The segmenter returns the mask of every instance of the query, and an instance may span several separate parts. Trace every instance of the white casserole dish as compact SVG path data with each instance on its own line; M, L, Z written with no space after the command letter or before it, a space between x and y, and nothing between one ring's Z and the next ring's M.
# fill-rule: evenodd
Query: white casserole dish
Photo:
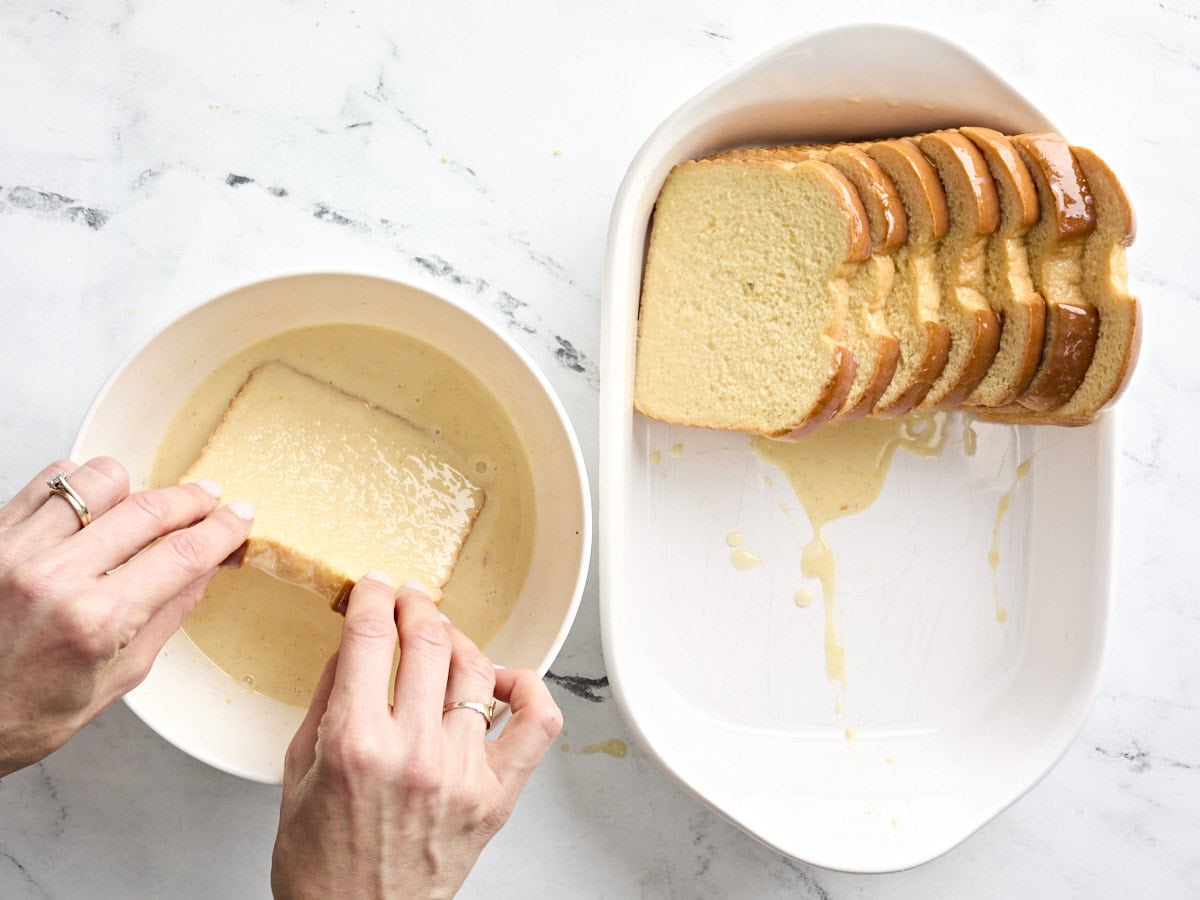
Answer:
M635 156L617 196L609 232L603 295L600 503L601 616L606 664L616 699L639 745L685 788L744 830L790 857L849 872L881 872L915 866L952 848L1031 788L1067 750L1097 690L1111 613L1116 432L1112 414L1081 430L976 424L977 451L966 454L964 421L952 415L946 447L935 460L897 453L882 494L864 513L835 521L823 530L838 560L837 626L846 648L847 688L838 713L835 685L825 678L822 604L802 610L793 599L799 586L821 589L800 574L800 549L813 532L785 478L752 454L745 436L671 426L635 415L632 406L637 310L649 220L658 191L672 164L734 146L891 136L974 122L1015 133L1053 127L1037 109L967 53L934 35L894 26L863 25L786 42L704 90L665 121ZM748 572L733 567L725 537L735 530L764 563ZM987 558L993 543L1000 556L994 577ZM1017 465L1031 459L1028 478L1016 479ZM1005 623L994 613L997 596L1009 612ZM998 504L1009 491L1012 506L1000 517Z

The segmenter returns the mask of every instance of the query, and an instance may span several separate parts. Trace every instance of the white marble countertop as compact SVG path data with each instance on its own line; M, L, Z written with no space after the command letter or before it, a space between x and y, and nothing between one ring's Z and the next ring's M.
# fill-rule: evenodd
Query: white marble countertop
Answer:
M66 0L56 5L6 3L0 18L0 459L0 499L68 446L84 411L107 373L159 323L209 294L280 271L365 268L415 282L465 302L508 329L546 371L570 413L596 478L600 269L611 202L629 159L659 121L703 85L786 37L849 21L885 18L938 30L982 58L1050 115L1073 140L1099 149L1123 178L1139 212L1140 234L1129 263L1147 318L1141 366L1123 403L1117 612L1103 687L1084 730L1059 766L1026 797L941 859L902 874L863 877L825 871L778 857L683 793L633 746L623 759L578 748L627 733L605 683L594 575L572 635L551 673L568 729L465 887L464 897L1196 896L1200 891L1200 622L1194 559L1200 488L1195 472L1200 373L1188 335L1200 327L1196 251L1183 239L1200 199L1191 171L1200 141L1200 15L1187 0L1124 3L1065 0L948 4L913 2L901 17L883 3L813 9L793 2L402 4L287 2L176 4ZM214 771L163 742L120 703L47 761L0 781L0 897L265 897L279 791Z

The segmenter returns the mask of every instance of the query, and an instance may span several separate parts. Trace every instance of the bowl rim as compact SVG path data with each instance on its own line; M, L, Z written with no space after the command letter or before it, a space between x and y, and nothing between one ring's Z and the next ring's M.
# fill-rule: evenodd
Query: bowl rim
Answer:
M576 431L558 393L529 353L495 323L490 322L479 312L460 301L430 288L421 279L405 280L378 270L363 268L282 269L278 272L240 281L223 289L188 292L189 301L178 311L162 319L130 349L104 380L93 396L72 440L69 458L78 458L81 442L90 429L104 399L140 356L166 332L207 307L231 295L273 282L318 277L366 279L421 293L448 305L481 326L508 349L538 385L551 408L569 450L580 507L580 555L566 613L547 649L535 669L539 677L543 677L561 650L577 618L592 562L593 518L590 478ZM264 778L206 753L182 748L142 715L136 690L122 696L123 702L153 731L177 749L221 771L260 783L277 784L277 780Z

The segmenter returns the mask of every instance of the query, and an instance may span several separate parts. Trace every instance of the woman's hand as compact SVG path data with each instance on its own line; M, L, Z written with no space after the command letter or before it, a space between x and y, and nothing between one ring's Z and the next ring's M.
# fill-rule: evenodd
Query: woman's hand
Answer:
M162 646L194 607L215 570L248 536L253 512L248 504L236 503L217 509L220 488L209 482L130 494L127 471L117 462L101 456L79 467L63 460L47 467L0 510L0 776L36 761L55 750L117 698L141 682ZM71 504L48 489L47 478L62 471L89 508L94 521L84 528Z
M459 888L487 842L507 819L524 784L562 727L561 714L542 681L532 671L496 669L465 635L443 619L427 595L407 585L395 596L384 576L369 575L359 582L350 596L339 652L329 662L286 757L280 827L273 858L272 885L277 897L449 897ZM473 709L442 710L446 703L460 701L488 702L495 697L510 704L513 716L498 739L485 743L486 720ZM397 641L401 651L393 702L389 704L387 686Z

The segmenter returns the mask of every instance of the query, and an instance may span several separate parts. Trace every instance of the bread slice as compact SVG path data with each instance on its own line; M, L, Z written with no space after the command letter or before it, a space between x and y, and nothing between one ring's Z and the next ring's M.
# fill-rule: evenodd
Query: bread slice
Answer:
M902 416L923 400L945 366L949 347L949 333L939 318L940 288L936 264L936 244L948 229L948 212L944 193L936 171L912 141L900 139L870 144L866 151L892 180L902 201L907 219L907 242L895 252L895 278L886 306L885 315L889 329L899 342L899 361L892 380L875 405L873 414L886 417Z
M1017 420L1036 424L1085 425L1121 394L1132 373L1141 344L1141 317L1138 301L1128 292L1125 250L1134 240L1136 229L1134 212L1118 179L1105 162L1087 148L1071 147L1072 153L1086 180L1093 199L1096 229L1087 239L1083 253L1083 294L1098 312L1099 321L1094 354L1080 386L1066 403L1035 419L1027 416Z
M873 252L861 265L850 280L847 313L842 341L856 357L856 374L846 398L836 415L838 419L858 418L869 413L893 377L899 357L899 344L888 328L884 311L893 284L894 266L891 257L907 237L907 220L894 186L879 166L859 148L851 145L795 145L764 148L742 148L716 154L709 159L803 160L814 159L825 161L839 170L855 188L866 212Z
M984 378L996 355L1000 339L1000 321L985 297L986 281L985 263L988 240L999 224L999 199L985 160L973 143L955 131L926 134L917 141L920 149L933 164L943 185L949 210L949 229L937 244L936 257L941 290L939 318L951 335L946 365L920 405L930 409L957 408Z
M461 549L485 501L485 492L463 473L458 455L435 434L276 360L253 371L237 393L197 459L180 481L210 479L222 484L226 494L252 502L257 516L241 562L324 596L335 608L345 600L354 582L369 570L385 570L396 584L417 579L437 595L451 576Z
M960 132L974 143L985 158L999 198L1000 210L999 226L989 241L986 256L986 297L1002 323L999 347L992 365L983 379L964 402L969 405L998 407L1013 403L1031 382L1041 356L1045 329L1045 301L1035 289L1030 275L1025 236L1030 227L1037 223L1039 215L1038 198L1033 178L1008 137L992 129L981 127L963 127Z
M646 415L678 424L747 432L778 438L795 438L832 417L842 405L855 375L856 360L841 338L848 302L848 284L860 262L871 255L865 212L853 187L835 168L817 160L788 161L733 158L685 162L672 169L659 195L654 213L641 299L634 392L636 409Z
M1094 354L1098 328L1098 314L1083 293L1083 254L1086 240L1096 227L1092 198L1085 177L1073 158L1069 145L1055 133L1016 135L1013 140L1034 179L1038 193L1040 214L1038 223L1027 232L1026 241L1033 284L1046 301L1046 323L1042 355L1033 379L1015 404L997 409L1003 415L1043 414L1064 404L1079 388Z
M839 170L855 188L862 200L868 221L873 255L860 268L851 283L847 334L858 359L859 370L851 390L838 415L839 419L859 418L870 413L892 381L899 362L899 342L887 324L886 309L895 279L894 254L906 244L908 232L907 216L895 185L879 164L860 148L852 145L838 145L830 149L824 160Z

